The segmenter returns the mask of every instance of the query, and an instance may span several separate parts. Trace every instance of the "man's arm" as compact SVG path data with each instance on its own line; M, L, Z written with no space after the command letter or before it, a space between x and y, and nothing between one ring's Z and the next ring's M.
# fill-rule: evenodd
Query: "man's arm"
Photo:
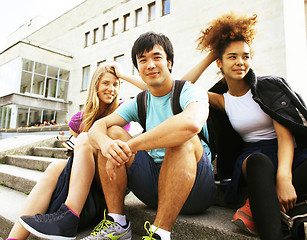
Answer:
M187 141L193 137L200 132L207 119L209 110L207 103L199 102L192 102L179 114L173 116L168 119L156 127L128 141L127 143L130 148L132 152L143 150L147 150L161 148L165 148L177 146Z
M114 165L119 166L129 160L132 154L128 146L125 142L118 140L114 140L110 138L107 134L107 129L113 126L117 126L124 127L127 123L124 118L123 118L116 113L113 113L105 117L96 121L90 129L88 133L88 137L92 146L96 149L101 151L103 156L104 156Z

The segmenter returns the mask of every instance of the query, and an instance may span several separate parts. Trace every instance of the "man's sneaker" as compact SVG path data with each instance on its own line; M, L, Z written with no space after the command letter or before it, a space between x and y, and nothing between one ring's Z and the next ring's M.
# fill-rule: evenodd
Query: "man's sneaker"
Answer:
M131 240L132 238L130 222L127 219L127 225L123 226L116 222L114 222L114 220L111 216L107 215L105 210L104 215L104 219L97 225L89 236L82 239L83 240Z
M57 212L49 214L37 214L33 216L23 216L19 218L19 221L23 227L36 236L48 239L55 240L68 240L75 239L79 222L79 217L77 216L63 203Z
M145 240L161 240L161 237L157 234L155 233L157 230L159 226L157 228L153 233L152 230L151 225L149 221L146 221L144 225L144 227L148 235L147 236L143 236L142 239ZM146 225L150 225L149 226L147 229Z
M251 209L250 211L249 199L247 199L245 205L237 210L233 217L233 218L232 222L244 230L254 235L258 235L258 232L252 216Z

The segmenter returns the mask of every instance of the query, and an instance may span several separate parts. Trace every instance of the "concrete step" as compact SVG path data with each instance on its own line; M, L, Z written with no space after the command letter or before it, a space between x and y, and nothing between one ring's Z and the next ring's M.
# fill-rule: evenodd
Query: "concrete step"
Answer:
M35 147L33 150L33 155L36 156L46 157L53 158L59 158L66 159L67 157L66 152L66 148L62 147L63 148L55 147Z
M3 185L16 190L19 191L26 193L30 192L43 173L39 171L27 169L15 166L4 164L0 164L0 183Z
M6 239L14 223L18 218L23 205L26 199L27 195L12 189L2 186L0 186L0 239ZM83 231L78 234L76 239L78 240L89 235L91 231L94 226L91 228ZM34 240L41 239L31 234L28 238L28 240ZM133 234L133 240L141 240L140 236Z
M247 240L258 239L258 238L248 235L231 223L232 215L234 214L234 210L215 206L213 206L204 213L199 215L180 215L174 225L172 233L172 240L201 240L205 239L234 240ZM0 186L0 237L6 238L14 222L18 217L19 213L26 198L26 195L15 190ZM145 234L144 225L144 221L150 221L152 224L155 214L155 210L150 209L142 203L131 193L125 199L125 208L128 219L132 222L133 239L138 240L142 238L140 236ZM92 229L88 229L78 234L77 240L90 234ZM32 237L28 239L39 239Z
M3 162L10 165L18 166L20 167L34 170L45 171L49 164L54 161L62 161L68 159L66 158L59 158L41 157L37 156L19 155L8 155L4 158Z
M67 139L69 139L67 138L69 137L65 138L63 136L61 140L57 140L54 142L54 146L53 147L59 148L63 148L62 142L66 140Z
M202 214L196 215L179 215L173 227L172 234L172 240L181 240L185 239L192 240L214 239L223 240L246 240L259 239L259 238L249 235L240 229L231 222L233 214L236 213L234 209L227 208L216 206L212 206ZM144 225L145 221L149 221L152 223L154 219L156 211L147 207L131 193L125 198L125 210L128 218L132 223L132 231L141 235L145 235Z

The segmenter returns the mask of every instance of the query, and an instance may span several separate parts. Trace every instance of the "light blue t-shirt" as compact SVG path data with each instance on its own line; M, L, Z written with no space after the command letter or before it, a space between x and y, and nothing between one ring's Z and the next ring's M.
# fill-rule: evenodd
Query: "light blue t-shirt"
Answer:
M173 115L171 104L171 92L165 96L159 97L153 96L148 90L147 106L146 129L148 131L153 128L157 126L169 118ZM187 107L189 103L196 102L202 102L208 105L208 97L207 92L203 89L189 82L186 82L183 87L181 92L180 99L180 105L183 110ZM138 116L137 103L136 98L125 102L114 111L128 122L134 121L140 123ZM162 162L165 154L165 148L160 149L152 149L149 153L150 155L156 163ZM209 147L202 141L204 147L209 159L211 159L211 153ZM206 123L203 128L204 135L208 140L208 133Z

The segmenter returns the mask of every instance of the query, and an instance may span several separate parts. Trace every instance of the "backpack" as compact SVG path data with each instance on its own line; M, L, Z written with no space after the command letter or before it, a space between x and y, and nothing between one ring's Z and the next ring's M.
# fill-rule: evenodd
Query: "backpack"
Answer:
M179 102L181 92L184 85L186 81L184 80L175 80L172 88L171 95L171 101L172 111L174 115L181 113L183 110L180 105L180 100ZM142 125L143 131L144 132L146 132L146 125L147 105L147 98L148 90L144 90L137 95L137 103L138 115L140 122L141 127ZM209 142L205 136L204 137L203 128L202 131L198 134L200 138L201 139L207 144L210 149L211 149ZM213 154L212 153L212 158L214 158Z

